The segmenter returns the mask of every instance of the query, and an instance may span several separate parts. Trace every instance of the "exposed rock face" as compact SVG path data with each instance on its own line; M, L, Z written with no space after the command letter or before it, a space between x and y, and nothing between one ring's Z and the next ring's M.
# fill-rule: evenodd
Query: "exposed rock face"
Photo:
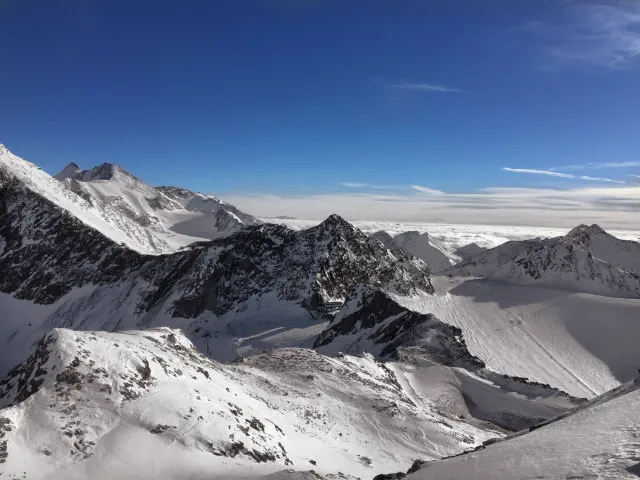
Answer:
M408 252L404 251L394 240L392 236L386 231L381 230L374 233L369 236L369 240L371 243L380 242L383 246L391 251L395 255L399 257L408 255Z
M443 272L452 275L484 277L492 280L505 281L521 284L537 284L583 292L624 297L640 297L640 274L635 268L640 262L640 244L630 241L623 241L609 235L596 225L589 227L582 225L574 229L565 236L544 240L511 241L473 257Z
M441 365L465 367L471 369L484 368L484 363L468 351L460 329L442 322L430 314L423 314L411 311L401 306L382 291L368 287L361 287L347 303L328 328L318 336L314 346L321 351L338 349L347 353L357 353L364 350L375 353L382 358L398 358L398 350L407 347L419 347L421 356Z
M275 291L282 300L298 302L313 311L325 302L344 298L358 286L365 283L371 283L403 295L408 295L420 291L434 293L425 264L416 259L405 258L397 259L385 249L368 243L367 236L337 215L333 215L315 228L294 232L282 226L271 225L249 228L231 237L214 242L217 255L203 255L199 260L198 275L191 278L186 285L187 294L175 305L177 316L194 317L206 309L218 314L226 312L253 297Z

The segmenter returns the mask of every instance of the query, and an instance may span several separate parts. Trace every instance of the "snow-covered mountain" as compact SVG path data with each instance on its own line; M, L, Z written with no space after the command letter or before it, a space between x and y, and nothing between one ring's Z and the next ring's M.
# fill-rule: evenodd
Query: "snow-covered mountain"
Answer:
M511 241L469 259L443 272L450 275L481 277L489 279L527 285L541 285L589 293L636 298L640 297L640 244L632 241L620 240L608 234L596 225L589 226L580 225L564 236L545 240Z
M421 233L417 231L408 231L396 235L393 239L401 248L424 261L430 268L432 272L438 272L451 266L457 259L450 258L444 251L443 248L436 239L432 239L428 233Z
M369 478L380 472L397 470L417 458L434 459L456 454L504 434L503 430L485 420L493 415L495 397L505 396L504 409L533 424L562 413L572 404L562 397L540 398L504 394L504 388L445 367L378 362L371 356L329 358L307 349L282 349L250 358L237 364L221 365L201 355L179 330L160 329L114 333L55 330L42 339L33 355L0 383L0 460L3 473L37 479L112 478L151 479L195 478L238 475L255 478L286 469L317 472L324 478ZM351 477L330 477L346 471Z
M448 250L436 239L430 237L428 233L420 233L416 231L409 231L401 233L393 237L385 231L381 230L371 234L370 238L372 242L379 241L396 256L410 254L424 261L433 273L449 268L453 264L460 260L460 258Z
M539 479L582 478L615 479L637 479L640 474L640 410L636 407L640 401L640 383L636 379L600 396L570 412L497 442L491 441L473 452L434 462L426 462L416 466L413 473L406 475L407 480L424 480L428 479L455 480L466 478L489 478L497 480L534 478ZM394 478L405 478L404 474Z
M141 253L152 254L171 253L186 245L198 240L218 238L230 234L247 225L254 225L262 222L214 197L171 187L151 187L116 165L104 164L89 170L81 171L76 164L70 164L54 178L33 164L13 154L5 146L0 146L0 186L8 209L23 208L31 209L38 208L40 203L49 202L101 233L106 237Z
M0 210L3 220L0 231L4 244L0 259L0 291L16 298L54 306L40 320L41 330L34 330L32 337L59 326L108 330L167 325L183 327L197 343L221 359L233 359L239 353L233 339L246 338L251 346L268 331L298 329L299 338L293 345L311 342L322 328L324 303L343 301L350 292L365 283L402 295L433 291L426 266L421 260L407 257L397 258L380 245L371 245L366 235L336 215L314 228L296 232L280 225L257 225L244 228L232 235L202 244L198 248L163 256L141 255L113 242L54 204L28 190L7 189L7 195L0 197ZM17 331L5 331L7 340Z
M456 255L460 257L462 261L463 260L467 260L474 256L487 251L488 248L482 247L475 243L471 243L458 248L455 251Z
M148 233L148 253L170 253L197 240L209 240L228 235L245 226L261 224L260 221L232 206L214 197L176 187L151 187L117 165L106 163L89 170L79 170L76 164L70 164L59 174L55 178L65 183L70 189L113 220L125 232L129 230L131 221L144 228Z

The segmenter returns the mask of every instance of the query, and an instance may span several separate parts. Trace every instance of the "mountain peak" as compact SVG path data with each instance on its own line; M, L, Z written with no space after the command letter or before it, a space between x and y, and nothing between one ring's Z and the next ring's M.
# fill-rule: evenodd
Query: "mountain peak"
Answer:
M128 172L118 165L110 163L104 163L89 170L84 170L78 173L75 177L78 180L83 181L106 180L110 180L118 177L122 174L132 177Z
M72 178L76 176L80 171L80 167L74 162L69 162L62 171L55 175L54 176L55 179L62 181L68 178Z
M354 229L355 227L338 214L332 214L324 220L320 225L323 226L331 226L338 227Z
M597 224L593 224L589 226L585 224L581 224L574 228L568 232L567 237L572 237L588 235L601 234L605 234L608 233Z

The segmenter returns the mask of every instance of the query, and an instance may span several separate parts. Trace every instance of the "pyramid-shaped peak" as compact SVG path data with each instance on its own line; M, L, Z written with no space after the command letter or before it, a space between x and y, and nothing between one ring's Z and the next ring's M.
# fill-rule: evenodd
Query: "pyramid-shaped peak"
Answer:
M57 180L63 181L68 178L72 178L76 176L80 171L80 167L74 162L69 162L71 163L67 164L63 170L54 176Z
M351 223L347 222L344 218L337 214L332 214L319 225L330 226L334 226L347 227L351 229L355 228Z
M356 227L337 214L332 214L317 226L313 229L319 232L325 232L332 235L336 234L347 234L352 235L359 231Z

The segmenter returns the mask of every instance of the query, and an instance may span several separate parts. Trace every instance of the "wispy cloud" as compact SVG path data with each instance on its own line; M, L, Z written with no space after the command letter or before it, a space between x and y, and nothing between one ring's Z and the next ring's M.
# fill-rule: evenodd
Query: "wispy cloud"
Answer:
M623 184L628 183L625 181L602 177L595 177L580 175L576 175L558 172L552 169L548 170L526 169L503 167L502 170L507 172L539 175L543 175L562 178L590 181L608 182L609 183Z
M549 171L579 170L586 169L593 169L618 168L625 168L636 167L640 166L640 161L626 161L624 162L593 162L582 164L567 165L558 167L550 168Z
M394 89L404 90L408 91L425 92L455 93L471 93L464 90L456 88L448 87L440 85L424 83L397 83L393 84L386 84L387 87Z
M431 195L443 195L444 193L443 191L422 186L416 185L410 185L410 187L419 192L424 193Z
M343 182L339 183L339 185L344 187L353 188L364 188L369 186L370 185L366 183L352 182Z
M514 173L521 173L539 175L544 175L556 177L567 178L575 178L575 175L561 173L550 170L525 169L518 168L503 167L501 170Z
M633 0L620 0L611 2L601 1L597 2L567 2L563 8L564 19L556 23L533 21L514 29L510 29L508 33L523 33L534 35L546 44L547 52L554 61L554 67L582 64L601 67L626 68L640 59L640 2Z

